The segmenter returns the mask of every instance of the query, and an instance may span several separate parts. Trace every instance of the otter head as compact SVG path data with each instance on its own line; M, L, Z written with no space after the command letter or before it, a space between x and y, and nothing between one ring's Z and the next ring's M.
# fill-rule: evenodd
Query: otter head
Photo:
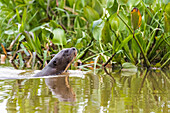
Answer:
M74 60L76 58L77 52L76 48L72 47L73 48L67 48L62 50L52 58L52 59L48 64L47 66L56 70L56 73L55 74L61 73L66 71L70 65Z

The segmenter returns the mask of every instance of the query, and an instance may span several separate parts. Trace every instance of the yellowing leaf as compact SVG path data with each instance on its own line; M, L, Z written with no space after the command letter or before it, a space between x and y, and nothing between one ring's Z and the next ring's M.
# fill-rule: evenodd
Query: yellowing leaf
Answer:
M134 30L138 29L141 25L141 15L138 9L139 8L133 8L131 12L131 23L133 30Z

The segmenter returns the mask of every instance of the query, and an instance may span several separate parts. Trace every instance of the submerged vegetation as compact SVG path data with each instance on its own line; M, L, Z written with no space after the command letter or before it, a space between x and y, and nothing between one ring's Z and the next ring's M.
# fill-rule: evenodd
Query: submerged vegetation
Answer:
M170 60L170 2L167 0L46 0L48 1L40 0L0 0L0 44L1 42L0 53L4 54L8 57L12 56L11 60L16 67L17 68L29 67L34 68L42 68L51 57L63 48L76 47L78 51L77 61L87 65L92 65L87 62L93 61L95 69L99 65L109 62L114 66L118 66L122 67L124 63L129 62L129 64L141 67L169 68Z

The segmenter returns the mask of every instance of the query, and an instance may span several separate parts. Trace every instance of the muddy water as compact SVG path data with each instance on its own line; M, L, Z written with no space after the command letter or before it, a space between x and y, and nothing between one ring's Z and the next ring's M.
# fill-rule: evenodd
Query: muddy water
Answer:
M146 70L134 72L129 71L117 72L113 72L108 69L107 72L103 70L98 71L95 75L92 71L87 73L79 71L71 71L67 74L53 77L37 78L29 77L35 73L25 72L21 70L14 70L13 68L5 67L0 67L0 107L1 113L40 113L104 113L144 113L166 113L170 112L170 71L148 71Z

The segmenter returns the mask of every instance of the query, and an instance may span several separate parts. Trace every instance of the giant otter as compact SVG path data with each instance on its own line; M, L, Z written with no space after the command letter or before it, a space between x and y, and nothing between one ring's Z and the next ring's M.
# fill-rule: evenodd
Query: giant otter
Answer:
M34 77L45 76L60 74L66 71L70 65L74 60L77 54L77 52L76 48L72 47L73 48L69 48L61 50L59 53L54 56L51 60L40 72L35 75L34 76Z

